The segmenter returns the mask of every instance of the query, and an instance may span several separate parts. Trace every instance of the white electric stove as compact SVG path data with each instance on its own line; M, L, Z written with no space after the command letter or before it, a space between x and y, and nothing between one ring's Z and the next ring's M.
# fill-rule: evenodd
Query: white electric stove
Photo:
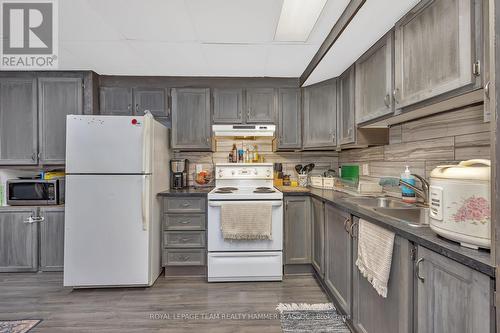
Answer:
M235 281L282 281L283 214L283 194L273 187L273 163L255 163L245 164L226 163L216 164L215 177L216 188L208 194L208 282ZM240 203L262 201L272 202L272 240L225 240L222 235L221 228L220 208L224 203L230 201L237 201Z

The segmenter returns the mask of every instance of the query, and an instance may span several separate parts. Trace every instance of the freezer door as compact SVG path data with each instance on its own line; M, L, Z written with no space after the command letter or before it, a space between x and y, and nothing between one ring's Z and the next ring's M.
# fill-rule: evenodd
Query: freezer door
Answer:
M145 116L88 116L68 115L67 120L66 155L66 172L72 174L76 173L109 174L130 174L147 173L149 163L145 163L145 159L148 155L149 151L144 151L144 147L149 147L145 133Z
M66 198L64 272L64 286L107 286L130 285L146 285L151 284L150 271L150 224L143 218L149 215L143 208L143 202L151 199L143 200L143 190L149 186L150 181L149 176L141 175L67 175L66 180Z

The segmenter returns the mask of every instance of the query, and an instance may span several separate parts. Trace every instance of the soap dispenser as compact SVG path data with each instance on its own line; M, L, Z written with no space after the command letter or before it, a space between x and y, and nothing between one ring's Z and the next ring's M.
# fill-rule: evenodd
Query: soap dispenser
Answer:
M416 201L416 195L414 190L406 186L402 185L401 188L402 194L402 198L403 202L410 203L415 203ZM416 181L415 177L411 175L411 172L408 165L406 165L404 171L401 175L401 180L405 182L414 186L416 185Z

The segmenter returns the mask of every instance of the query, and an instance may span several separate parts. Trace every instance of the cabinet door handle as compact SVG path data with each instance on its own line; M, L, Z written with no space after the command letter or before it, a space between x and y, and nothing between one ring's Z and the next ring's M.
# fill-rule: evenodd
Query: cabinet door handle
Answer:
M492 82L488 81L485 85L484 88L484 92L487 99L490 99L490 83Z
M34 152L33 151L31 158L33 161L36 161L37 154Z
M398 104L399 104L399 100L398 97L399 93L399 89L397 88L393 90L393 98L395 103Z
M389 108L391 107L390 100L390 94L386 94L384 98L384 103L388 109Z
M350 232L348 230L348 222L350 225L351 220L349 216L348 219L347 217L344 221L344 228L346 232Z
M139 104L136 104L135 107L136 114L138 114L139 110Z
M131 104L128 104L127 109L129 111L131 111Z
M421 264L424 260L424 258L420 258L415 262L416 269L415 273L417 278L422 282L426 281L425 280L424 277L420 276L420 262Z
M355 223L351 223L349 230L349 235L350 235L352 239L356 239L358 237L353 233L353 229L356 224L357 226L357 222L353 222Z

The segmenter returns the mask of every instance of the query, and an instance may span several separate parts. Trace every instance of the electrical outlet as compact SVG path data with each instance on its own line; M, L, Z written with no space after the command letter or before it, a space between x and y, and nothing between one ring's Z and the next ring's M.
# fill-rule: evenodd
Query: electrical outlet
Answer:
M369 165L368 163L364 163L363 165L362 163L362 175L367 176L369 176Z

